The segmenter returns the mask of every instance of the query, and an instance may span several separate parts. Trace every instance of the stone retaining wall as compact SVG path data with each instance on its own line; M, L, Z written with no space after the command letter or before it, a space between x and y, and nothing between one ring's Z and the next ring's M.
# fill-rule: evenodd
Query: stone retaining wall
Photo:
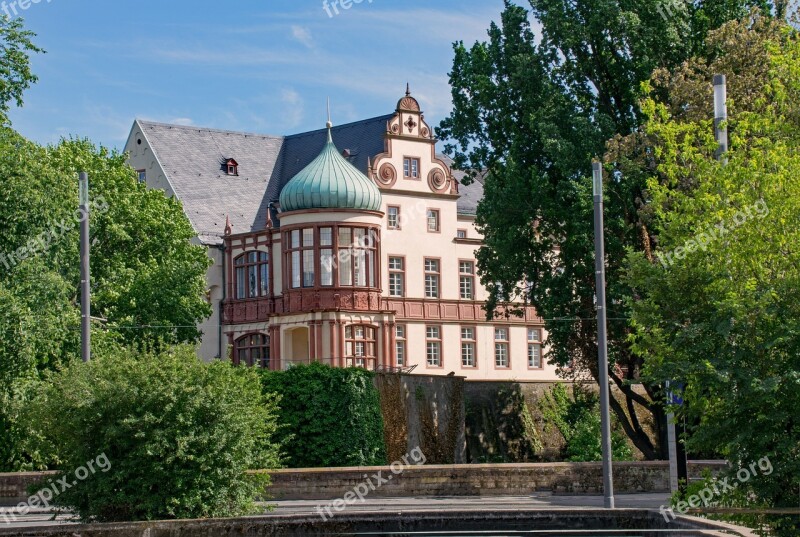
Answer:
M285 469L272 471L272 485L267 492L275 500L329 500L340 498L360 484L373 484L369 491L370 497L433 496L526 495L539 491L567 494L596 494L602 492L602 467L600 463L543 463L535 464L428 465L407 467L395 475L389 467L333 468L329 469ZM613 467L615 493L621 494L643 492L667 492L669 487L668 464L662 461L648 462L616 462ZM46 480L53 472L39 473L0 474L0 505L14 505L27 499L27 486ZM698 461L689 463L690 476L699 476L705 467L717 472L726 466L723 461ZM377 473L383 481L378 487Z
M22 472L20 473L0 473L0 506L15 505L22 501L26 501L28 497L27 490L29 486L46 480L50 477L56 474L56 472Z
M483 464L463 465L428 465L407 467L395 476L388 467L278 470L272 473L272 485L269 489L270 496L277 500L304 499L314 500L339 498L361 483L377 485L369 493L370 497L435 496L524 495L539 491L567 494L602 494L602 464L592 462L584 463ZM668 463L663 461L645 462L614 462L614 493L669 492L669 476ZM690 462L689 468L690 476L699 476L705 467L717 472L726 466L722 461ZM374 477L380 470L383 483L377 487L378 478Z

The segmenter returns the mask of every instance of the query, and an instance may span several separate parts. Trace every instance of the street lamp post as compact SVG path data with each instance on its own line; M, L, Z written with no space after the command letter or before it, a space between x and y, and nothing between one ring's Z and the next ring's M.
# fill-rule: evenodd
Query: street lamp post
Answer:
M81 357L84 362L89 362L91 351L91 336L90 329L91 317L90 300L90 265L89 222L89 193L88 174L80 171L79 178L79 210L81 214L80 227L80 252L81 304Z
M726 123L728 118L726 100L727 102L727 94L726 75L722 74L713 75L714 101L714 122L715 138L718 143L718 148L715 155L717 159L726 162L727 160L724 156L728 149L728 135Z
M604 500L604 507L611 509L615 507L614 503L609 403L609 389L607 339L607 322L605 288L604 224L603 215L603 172L601 163L596 161L592 163L593 173L594 227L595 237L596 300L597 304L598 326L598 357L601 418L601 436Z

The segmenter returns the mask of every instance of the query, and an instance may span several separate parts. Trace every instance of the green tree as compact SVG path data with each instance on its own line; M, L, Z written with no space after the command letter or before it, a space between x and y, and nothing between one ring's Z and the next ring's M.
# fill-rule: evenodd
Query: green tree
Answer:
M79 221L76 174L79 169L89 171L93 205L91 213L92 266L92 315L106 321L93 327L96 348L112 342L143 347L197 341L200 335L196 325L211 312L205 297L205 274L209 261L203 248L190 243L194 233L178 202L139 184L124 155L99 148L85 140L69 139L49 148L27 141L8 126L0 126L0 221L5 222L0 231L0 294L8 298L0 302L0 377L3 381L0 399L0 469L18 469L34 463L15 450L15 442L5 435L14 429L6 406L19 387L49 369L56 369L79 355Z
M58 478L73 485L52 495L55 505L73 510L85 521L150 520L156 519L237 516L254 512L254 498L262 497L269 480L267 473L247 471L274 468L279 465L278 448L272 437L276 430L277 396L263 393L257 373L252 369L235 367L228 361L200 362L191 346L180 346L156 354L124 350L96 356L90 363L75 362L37 384L34 397L25 404L21 412L35 450L49 454L59 470Z
M4 123L11 105L22 106L24 91L37 81L37 77L32 72L30 68L30 53L41 53L45 51L33 44L31 38L35 36L33 32L24 30L23 19L10 19L4 15L0 15L0 123Z
M666 103L650 96L642 106L648 119L640 135L649 145L655 171L648 181L646 216L650 230L658 239L651 253L629 252L626 278L638 298L632 302L634 351L648 358L645 373L650 380L673 379L686 383L683 406L677 409L694 424L687 447L718 453L730 461L734 472L768 457L775 471L739 484L735 497L741 506L797 507L800 495L800 255L800 39L786 25L758 17L728 24L711 35L710 42L717 51L712 61L696 60L658 78L674 97ZM682 97L710 100L709 73L727 72L730 83L730 149L724 163L715 159L712 122L693 113L694 101ZM796 516L770 520L776 535L797 535L800 528Z
M439 137L450 141L444 149L454 158L456 168L469 171L471 178L483 174L485 197L478 207L477 224L485 239L477 255L481 278L490 293L486 311L520 300L533 305L545 320L551 359L568 375L598 377L597 360L590 160L603 154L607 140L618 134L627 135L640 123L637 88L658 66L674 67L691 55L704 53L705 30L747 13L752 5L770 8L762 1L711 0L685 3L670 0L606 1L531 0L531 11L507 1L499 25L491 24L488 41L476 43L468 50L461 41L454 46L455 56L450 78L455 109L437 130ZM611 400L611 406L626 434L646 458L666 458L666 424L658 385L645 385L648 397L631 388L641 373L642 357L631 352L627 339L630 333L626 300L631 291L620 279L626 246L641 250L646 247L638 211L644 196L644 177L622 174L608 183L606 192L607 274L610 321L609 340L612 380L624 397ZM660 441L653 443L643 421L655 422ZM541 40L537 40L530 24L531 17L541 22Z

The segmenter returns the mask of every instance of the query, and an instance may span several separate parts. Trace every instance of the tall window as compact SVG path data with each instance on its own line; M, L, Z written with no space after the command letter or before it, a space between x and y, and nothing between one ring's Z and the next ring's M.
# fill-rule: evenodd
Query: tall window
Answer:
M474 263L470 261L459 261L459 278L460 298L466 300L470 300L474 299Z
M268 369L270 366L270 355L269 340L268 336L261 334L249 334L238 339L235 344L235 349L237 361L241 365L253 366Z
M462 367L470 367L468 368L476 367L476 359L475 352L476 348L475 337L475 327L461 327L461 357Z
M397 366L406 366L406 325L397 324L395 327L396 337L396 347L395 345L396 363Z
M339 269L339 285L345 286L375 287L377 266L376 261L376 254L377 244L373 232L364 228L353 228L339 227L338 236L339 251L338 255Z
M405 278L404 257L389 257L388 263L389 265L389 295L393 297L403 297L405 287L404 282Z
M314 242L314 229L302 229L302 236L303 258L303 287L313 287L315 282Z
M409 178L419 178L420 163L419 159L415 158L404 158L404 177Z
M528 358L528 368L542 368L542 354L541 349L542 345L541 336L541 330L534 328L528 328L527 332L528 334L528 352L527 350Z
M315 285L314 231L312 227L311 229L293 230L285 235L289 246L287 252L289 266L290 284L292 288L311 287Z
M265 252L251 251L241 255L234 260L235 268L236 299L243 299L267 296L269 289L269 277L268 254Z
M387 225L388 229L395 230L400 229L400 206L387 206Z
M333 229L330 227L322 227L320 230L320 286L333 286L333 267L334 263L333 246Z
M142 169L143 170L137 170L138 181L141 183L146 183L146 170Z
M495 328L495 359L496 367L501 368L509 368L509 341L508 328Z
M427 209L427 226L428 232L440 232L440 214L439 210L433 209Z
M424 262L425 278L425 294L426 298L438 298L440 291L440 261L436 259L426 258Z
M426 354L428 367L442 367L441 354L441 327L437 326L426 326Z
M366 367L371 366L374 361L375 355L375 330L373 327L361 325L353 325L345 327L345 332L346 354L352 366L359 367Z

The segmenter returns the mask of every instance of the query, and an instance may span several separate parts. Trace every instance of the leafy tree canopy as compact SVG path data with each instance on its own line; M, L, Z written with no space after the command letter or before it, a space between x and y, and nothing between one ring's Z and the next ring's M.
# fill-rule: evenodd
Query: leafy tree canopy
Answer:
M736 470L768 457L775 472L740 485L737 495L747 506L796 507L800 497L800 291L800 39L786 25L757 17L727 24L711 35L710 44L717 51L712 59L689 61L672 75L661 73L654 82L670 88L675 98L667 104L648 97L643 108L648 118L637 138L648 140L655 172L648 181L648 226L658 239L651 253L631 251L628 256L626 280L638 298L632 302L634 351L647 357L645 373L650 380L673 379L685 383L685 405L678 409L695 425L688 447L717 452L729 460ZM715 160L712 122L696 112L698 98L710 99L709 73L727 72L730 92L730 148L725 161ZM798 535L797 517L773 521L777 535Z
M591 159L603 155L606 141L618 134L625 136L639 126L638 89L657 67L674 68L693 55L706 55L705 30L747 14L752 6L771 8L763 1L710 0L695 2L664 0L568 2L564 0L530 0L530 11L507 0L500 24L491 24L487 40L468 48L460 42L454 45L455 57L450 77L455 110L438 128L439 137L450 141L444 150L454 157L455 165L483 181L485 196L478 209L477 223L486 244L477 252L481 279L490 291L487 311L495 311L496 305L520 299L536 307L548 330L549 359L562 367L565 374L598 377L597 365L591 183ZM646 385L649 397L637 393L629 386L639 378L643 358L631 352L627 339L630 332L629 311L625 301L631 290L620 278L627 247L646 248L639 213L646 185L642 174L620 174L606 186L606 240L609 311L609 349L612 365L611 377L625 398L611 401L613 411L637 448L648 458L666 457L665 423L659 386ZM663 441L654 444L641 421L652 420ZM541 22L540 39L533 33L531 19Z
M178 202L138 183L133 170L126 164L124 155L95 146L86 140L71 139L49 148L27 141L8 127L0 127L0 221L0 295L7 297L0 302L0 373L4 387L11 387L16 379L36 377L41 370L55 368L79 355L79 226L77 170L89 172L91 197L92 285L92 316L106 320L93 326L97 345L104 345L103 341L150 346L162 343L196 342L200 335L196 325L211 312L205 297L205 274L209 261L203 248L189 243L194 233ZM3 466L10 466L9 455L4 456Z
M32 31L24 30L23 19L10 19L4 15L0 15L0 120L4 121L11 105L22 106L24 91L37 81L37 77L32 72L30 66L30 53L41 53L45 51L33 44L32 39L35 35Z
M79 225L77 171L86 171L90 175L92 262L92 315L104 321L93 326L94 348L100 350L114 344L149 346L165 343L196 342L200 337L196 324L211 313L205 297L205 274L209 261L203 248L190 243L194 233L178 202L138 183L133 170L125 163L125 155L96 146L86 139L67 139L54 146L41 146L25 139L8 124L4 116L12 103L22 105L22 92L37 79L29 70L29 54L42 51L31 42L32 33L23 29L22 22L0 17L0 223L0 345L0 469L22 469L32 462L16 450L21 433L10 413L10 400L23 396L26 384L45 370L57 368L79 355Z

